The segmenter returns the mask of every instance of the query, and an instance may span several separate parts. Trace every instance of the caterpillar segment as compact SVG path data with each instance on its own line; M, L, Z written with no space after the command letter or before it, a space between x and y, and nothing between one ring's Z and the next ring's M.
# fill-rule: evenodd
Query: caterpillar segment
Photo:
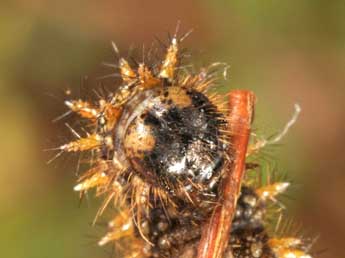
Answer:
M196 257L198 244L201 237L201 227L212 214L221 196L220 190L220 182L232 158L232 153L228 152L231 133L227 117L228 107L222 96L210 92L217 78L205 68L199 74L179 73L180 55L178 45L186 35L179 39L175 34L166 50L164 60L155 64L139 63L134 69L124 58L120 57L117 67L123 82L108 98L100 100L95 104L79 100L69 100L64 103L68 108L90 122L91 132L88 136L63 145L59 149L65 152L93 151L96 159L91 168L81 176L73 190L83 193L92 189L96 189L96 196L104 196L104 201L97 214L96 220L111 203L120 210L108 224L108 233L99 241L99 245L113 244L119 251L120 257L169 258L180 257L189 258ZM223 258L311 258L300 239L296 238L277 238L266 229L267 204L271 201L275 202L277 196L285 191L290 184L286 182L277 182L256 189L243 182L238 200L227 248ZM117 47L113 44L114 49L118 55Z

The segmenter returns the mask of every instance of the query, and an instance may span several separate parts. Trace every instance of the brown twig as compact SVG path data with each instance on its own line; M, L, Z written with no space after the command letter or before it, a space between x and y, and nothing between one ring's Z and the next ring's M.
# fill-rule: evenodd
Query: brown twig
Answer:
M226 172L226 174L222 180L222 198L219 205L215 209L212 216L207 224L203 229L201 240L198 247L198 258L221 258L227 246L229 238L233 216L236 209L236 204L240 189L243 175L245 168L245 160L250 132L250 127L254 110L255 95L252 92L243 90L234 90L229 93L229 106L230 110L228 118L229 129L231 133L229 153L231 160Z

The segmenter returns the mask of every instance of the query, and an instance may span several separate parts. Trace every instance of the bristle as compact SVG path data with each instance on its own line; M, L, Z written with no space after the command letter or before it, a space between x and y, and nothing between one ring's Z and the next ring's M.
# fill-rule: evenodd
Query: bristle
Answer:
M124 212L123 212L118 215L110 222L109 223L109 227L112 229L97 243L101 246L102 246L112 241L115 241L124 238L129 237L127 238L132 238L134 233L134 227L132 221L132 219L129 213L124 214Z
M247 156L249 156L258 152L268 145L271 145L279 143L284 137L288 132L291 127L295 124L299 116L301 111L301 107L297 104L295 104L294 107L294 112L292 117L286 124L281 132L274 137L270 139L261 138L259 139L255 139L256 141L248 147Z
M72 111L79 114L82 117L88 119L92 119L92 120L96 119L99 113L99 110L95 108L91 107L91 104L87 102L80 100L66 100L65 103L66 106L72 110L70 111Z
M273 238L268 241L269 245L273 248L290 248L295 247L302 244L302 243L301 239L295 238L291 238L292 237L288 238Z
M142 238L149 243L150 243L141 226L142 224L142 219L147 216L149 210L150 186L142 181L139 177L135 176L132 180L132 187L131 208L131 212L137 214L133 216L132 217L135 223Z
M145 89L149 89L159 84L160 80L159 80L153 76L153 75L149 68L144 64L139 64L138 72L139 78L140 84L141 82L140 88L144 90Z
M256 192L260 198L260 199L265 200L269 199L275 201L275 197L280 194L286 191L290 184L291 183L285 182L277 182L272 184L264 186L263 186L256 190Z
M120 58L119 62L119 66L121 75L124 82L126 82L130 83L136 79L136 73L132 69L129 64L124 58Z
M177 38L175 37L173 37L171 41L171 44L168 49L167 52L166 56L162 64L158 77L167 79L171 81L172 81L174 77L174 73L176 66L178 60L177 59L178 48L177 43Z
M103 185L108 182L109 178L108 177L104 172L100 172L100 173L95 174L91 177L87 179L86 179L81 183L77 184L73 189L75 190L73 191L85 191L91 188L97 187L101 185Z
M60 146L59 149L63 151L70 152L75 152L86 151L94 149L96 149L101 146L103 139L100 135L96 134L92 134L84 138L81 138L75 141L73 141L67 144Z
M274 253L278 258L313 258L309 255L305 253L307 252L297 247L303 246L303 243L301 239L293 238L283 238L279 239L273 238L268 241L268 244Z

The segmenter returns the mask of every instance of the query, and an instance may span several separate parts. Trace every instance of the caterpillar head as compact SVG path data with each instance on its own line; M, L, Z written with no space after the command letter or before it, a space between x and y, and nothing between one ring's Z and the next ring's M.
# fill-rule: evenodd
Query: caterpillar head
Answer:
M224 159L224 144L220 141L221 129L224 124L224 120L210 100L203 94L193 89L188 89L182 86L163 86L141 92L128 102L124 109L123 115L119 121L120 129L115 129L114 138L116 143L115 148L124 153L125 158L135 172L147 182L162 188L171 193L180 188L187 190L197 187L201 189L210 189L215 186L213 180L219 177L219 171Z
M134 185L128 186L133 182L142 182L140 189L145 185L149 188L148 193L157 192L169 199L174 198L195 202L201 195L216 196L215 190L221 176L222 168L228 159L226 152L227 148L227 122L225 118L225 110L220 101L221 97L207 92L215 79L204 71L197 75L177 73L180 60L178 45L179 41L175 35L167 49L165 59L161 62L150 66L140 62L134 70L124 58L119 59L118 69L123 81L122 85L106 99L101 99L96 106L80 100L66 102L69 108L83 117L91 120L94 129L87 138L82 138L60 147L64 151L81 151L95 149L100 161L106 163L107 169L103 170L103 176L109 180L107 187L122 180L121 187L135 189ZM77 186L77 190L88 190L87 181L82 185ZM93 185L100 187L95 179Z

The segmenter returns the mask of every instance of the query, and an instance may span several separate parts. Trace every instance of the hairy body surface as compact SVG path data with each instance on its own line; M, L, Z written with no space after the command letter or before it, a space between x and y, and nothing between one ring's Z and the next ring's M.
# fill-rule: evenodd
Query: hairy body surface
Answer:
M179 40L175 34L167 50L163 61L150 64L137 62L134 68L123 58L119 58L119 73L123 82L116 90L94 104L80 100L69 100L65 102L69 109L89 121L90 131L85 138L81 138L61 146L59 155L63 152L93 151L89 170L82 175L74 189L82 194L94 187L98 196L105 196L103 204L95 218L99 217L111 202L120 210L109 223L109 231L99 242L100 246L111 242L117 247L121 246L118 257L181 257L188 258L196 257L199 244L202 238L202 227L214 213L215 209L224 197L222 182L237 150L231 150L232 120L228 118L228 109L221 95L210 93L210 89L214 84L215 77L205 69L196 74L178 71L181 59L178 46L184 37ZM265 219L267 204L286 189L287 183L275 182L269 185L256 188L245 184L241 186L226 247L222 257L229 258L310 258L302 240L296 237L286 238L272 236L266 226Z

